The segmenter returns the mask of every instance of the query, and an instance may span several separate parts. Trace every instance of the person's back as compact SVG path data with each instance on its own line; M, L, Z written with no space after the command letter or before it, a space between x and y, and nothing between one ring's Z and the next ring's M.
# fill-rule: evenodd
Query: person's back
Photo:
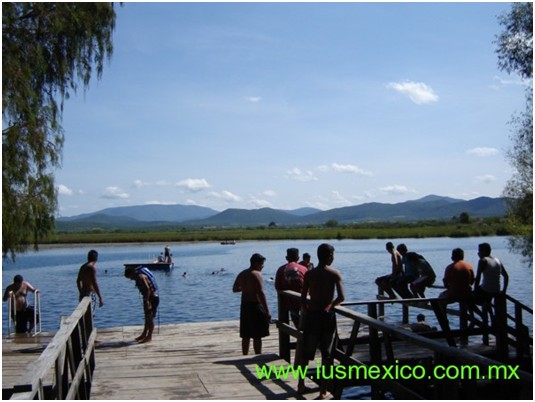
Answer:
M77 286L79 293L79 300L81 301L84 297L89 296L94 293L98 296L99 300L99 306L102 307L103 305L103 299L99 287L97 280L96 271L96 263L98 260L98 253L94 250L90 250L88 253L88 261L80 267L77 279Z
M509 278L508 274L503 265L497 258L491 256L491 246L487 243L483 243L478 246L478 254L480 258L478 265L474 291L477 297L482 297L487 299L501 292L505 293L507 289ZM501 275L504 278L503 289L501 288L500 279Z
M474 273L471 264L463 260L464 256L464 250L457 248L452 251L452 263L446 267L443 281L446 291L443 296L453 299L466 299L470 297L474 280Z
M279 291L282 290L290 290L301 293L303 286L305 274L308 272L307 268L297 263L299 256L299 251L295 248L289 248L286 255L287 263L278 268L275 279L275 289ZM284 301L287 308L297 314L300 308L300 304L299 300L288 297L284 297Z
M337 341L337 327L334 307L340 304L345 298L341 275L339 271L330 266L334 260L334 247L325 243L318 246L318 266L306 273L303 288L301 295L302 308L305 313L303 333L303 346L302 355L296 358L300 366L313 359L318 345L321 352L323 366L331 366L333 362L333 357ZM320 399L325 399L327 392L326 378L320 378ZM306 391L303 378L299 378L298 387L298 392L302 394ZM311 299L307 302L308 293ZM335 289L337 294L334 299Z
M498 293L501 287L500 284L501 269L501 265L498 260L492 257L488 256L482 259L486 267L482 274L482 281L480 286L484 290L489 293Z
M308 311L326 311L330 308L333 301L336 284L341 280L340 272L328 266L320 265L313 270L307 272L306 278L308 281L308 287L310 296L310 300L308 304Z

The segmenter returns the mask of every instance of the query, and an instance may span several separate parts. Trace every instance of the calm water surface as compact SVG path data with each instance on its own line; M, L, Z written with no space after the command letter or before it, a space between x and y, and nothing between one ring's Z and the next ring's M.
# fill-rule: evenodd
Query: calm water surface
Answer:
M232 285L237 274L248 266L250 255L258 251L267 258L263 272L264 284L272 315L277 317L276 294L272 280L278 267L285 262L286 248L298 247L301 255L307 251L313 256L312 261L317 264L316 253L317 246L323 241L294 241L244 242L233 245L222 245L218 243L170 244L175 262L175 270L169 273L154 272L160 289L160 323L175 323L239 319L240 294L231 293ZM60 316L69 316L78 304L78 295L75 283L79 267L86 261L88 249L94 248L99 252L98 279L105 305L96 311L95 323L99 328L129 325L143 325L143 317L141 299L133 281L125 279L123 264L129 262L144 262L154 259L163 249L164 245L144 244L126 245L87 245L45 249L18 256L16 262L4 262L2 272L3 289L11 283L14 275L20 274L41 292L43 331L54 331L59 328ZM410 250L424 255L437 272L437 284L441 282L444 269L450 262L451 249L459 246L465 250L465 259L477 268L477 244L486 241L493 246L493 255L501 259L510 274L509 294L528 305L533 306L533 270L522 263L520 256L508 252L506 239L501 237L456 239L444 238L418 239L397 239L395 245L404 242ZM373 280L377 277L390 271L390 257L384 248L386 240L328 240L335 248L334 266L342 271L347 301L374 300L377 290ZM2 304L3 334L7 331L7 303ZM428 290L428 296L436 296L439 290ZM391 319L400 319L393 310ZM224 267L223 273L212 273Z

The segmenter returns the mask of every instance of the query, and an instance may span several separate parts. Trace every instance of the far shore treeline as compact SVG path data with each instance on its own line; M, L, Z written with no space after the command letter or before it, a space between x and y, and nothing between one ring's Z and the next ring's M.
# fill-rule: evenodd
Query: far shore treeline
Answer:
M150 242L190 242L213 241L284 240L347 239L384 239L407 238L452 237L508 236L514 234L512 230L517 228L510 228L503 217L494 218L475 218L466 223L458 220L444 221L392 222L385 222L350 224L340 224L335 221L329 221L322 225L294 226L279 226L273 223L248 227L218 228L196 228L172 225L140 229L118 229L114 230L94 228L86 231L72 232L56 232L40 244L68 244Z

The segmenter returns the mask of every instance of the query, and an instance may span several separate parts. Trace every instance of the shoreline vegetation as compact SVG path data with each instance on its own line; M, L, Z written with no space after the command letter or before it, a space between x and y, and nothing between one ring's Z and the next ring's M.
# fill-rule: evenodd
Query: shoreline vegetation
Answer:
M160 227L141 229L122 229L112 230L96 228L88 231L72 232L56 232L39 245L79 244L96 243L135 243L168 242L247 241L280 240L357 239L385 239L408 238L451 237L457 238L468 237L497 236L507 236L516 234L508 226L503 218L493 218L475 219L467 223L461 223L457 221L431 221L386 223L385 222L350 224L339 224L335 222L328 222L324 225L318 226L312 225L304 227L298 227L278 226L274 224L263 226L227 228L196 228L176 226Z

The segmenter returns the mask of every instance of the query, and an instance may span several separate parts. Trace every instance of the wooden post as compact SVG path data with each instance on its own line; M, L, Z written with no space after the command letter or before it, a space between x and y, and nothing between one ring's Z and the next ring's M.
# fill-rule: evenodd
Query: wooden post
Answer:
M289 334L283 331L279 326L279 356L289 363L291 362L291 355L290 338ZM289 312L283 300L283 295L278 291L278 320L279 324L289 324Z
M506 299L504 294L497 294L494 298L494 318L493 329L495 334L496 340L496 350L499 361L508 361L508 347L507 320L507 316Z
M370 339L369 346L370 358L372 362L381 362L381 346L378 331L375 327L369 326L369 333ZM368 316L372 318L377 319L377 314L376 303L368 303Z
M459 320L459 327L461 331L461 333L460 340L461 344L466 345L468 341L468 338L466 334L464 334L468 326L468 311L466 303L461 301L459 304L460 313Z

